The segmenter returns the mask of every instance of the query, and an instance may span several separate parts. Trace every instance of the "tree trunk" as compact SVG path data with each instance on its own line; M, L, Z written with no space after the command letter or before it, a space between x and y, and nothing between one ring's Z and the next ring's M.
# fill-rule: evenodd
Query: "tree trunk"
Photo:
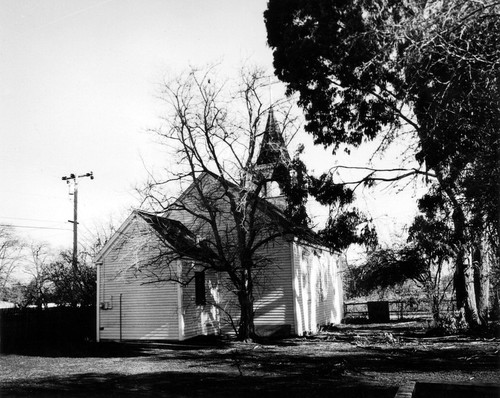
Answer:
M240 306L240 319L238 328L237 339L241 341L245 341L253 339L255 337L254 314L254 300L252 292L244 288L238 292L238 298Z
M484 325L488 323L489 303L489 275L491 258L491 254L487 240L483 235L478 243L477 241L476 244L473 260L474 260L474 276L475 290L478 314L482 324Z
M438 325L440 320L440 304L439 295L437 294L431 294L431 298L432 308L431 306L433 321L434 325Z
M469 327L474 328L481 326L482 323L477 308L476 295L475 290L474 271L472 263L472 259L468 252L463 248L458 252L455 274L455 284L457 304L457 308L464 311L465 319Z
M254 303L253 288L254 284L252 271L253 267L253 263L250 256L243 251L240 259L242 267L239 279L238 288L238 299L240 307L240 318L238 326L237 339L241 341L251 340L255 338L254 313Z
M468 238L466 232L466 218L462 208L456 199L448 194L454 205L453 219L454 227L455 239L458 245L455 270L454 280L456 295L457 306L458 310L463 310L466 321L469 327L476 328L482 324L477 308L475 289L473 262L471 250L469 245L467 245Z

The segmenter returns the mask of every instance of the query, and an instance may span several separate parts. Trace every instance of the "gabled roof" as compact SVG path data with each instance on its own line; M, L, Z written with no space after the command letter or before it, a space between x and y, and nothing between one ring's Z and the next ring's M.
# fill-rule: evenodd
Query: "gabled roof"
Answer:
M145 220L147 224L151 226L158 234L166 242L179 254L187 257L192 256L207 258L207 259L215 257L215 253L208 247L198 240L197 236L183 224L179 221L140 210L136 210L136 213Z
M256 161L256 165L266 165L270 164L275 165L281 163L286 163L290 161L290 157L288 152L281 132L278 124L275 118L272 107L269 111L265 129L263 133L263 137L260 148L260 151Z
M259 208L279 224L283 230L284 235L291 235L307 242L311 244L326 247L328 247L316 232L309 228L296 225L290 221L283 211L283 210L264 198L259 198Z
M178 221L152 213L141 210L134 210L130 216L126 219L120 227L106 243L96 256L93 262L99 262L112 247L121 236L125 236L127 230L135 219L140 218L157 233L160 238L168 245L174 249L176 253L187 257L195 255L201 257L209 259L216 255L203 242L199 242L196 235L189 230L185 225Z
M118 229L111 237L111 238L107 240L94 258L94 262L99 263L106 253L112 248L115 243L120 237L124 236L126 231L130 226L137 215L134 210L128 217L121 225Z
M258 196L254 196L257 202L258 209L269 217L278 225L282 228L283 234L296 236L312 244L325 247L327 246L318 235L311 229L295 225L289 220L281 208L277 206L270 201L264 198ZM212 178L217 181L219 181L223 178L218 175L209 171L204 171L197 179L201 181L207 178ZM233 191L241 190L242 188L231 182L226 179L225 182ZM185 197L186 192L193 192L194 181L181 195L181 197ZM253 195L250 191L249 195Z
M94 260L98 262L128 228L134 219L138 216L157 232L160 237L178 253L189 257L189 253L207 258L214 258L215 254L211 249L198 240L195 234L179 221L168 218L168 210L161 216L157 214L139 210L135 210L100 251ZM257 166L270 166L277 170L291 160L281 133L272 108L269 112L259 154L256 162ZM312 229L296 226L289 220L281 209L266 199L257 196L253 196L252 192L246 192L255 198L258 209L272 219L282 230L284 235L289 235L297 237L315 245L328 247ZM204 171L184 190L176 201L178 203L193 193L197 183L201 183L205 178L212 178L216 181L223 182L232 190L237 191L245 189L209 171Z
M141 210L134 210L132 213L113 236L106 243L94 259L95 262L99 262L112 247L119 237L124 235L134 219L139 217L156 232L163 241L175 250L176 253L182 256L211 259L217 256L209 246L203 241L199 241L196 235L180 221ZM284 235L288 235L292 237L297 237L301 240L316 246L328 247L315 232L308 228L300 227L294 224L289 220L281 209L269 201L261 197L255 196L257 203L258 209L267 216L282 229ZM220 181L220 177L210 172L205 172L197 178L213 178ZM227 183L231 189L241 189L241 188L227 180ZM185 192L193 188L190 186Z

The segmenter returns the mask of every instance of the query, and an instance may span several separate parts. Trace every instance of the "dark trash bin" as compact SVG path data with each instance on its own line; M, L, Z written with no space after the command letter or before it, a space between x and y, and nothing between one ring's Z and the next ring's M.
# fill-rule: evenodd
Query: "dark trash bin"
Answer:
M379 301L375 302L367 302L368 312L369 323L386 323L390 321L389 302L385 301Z

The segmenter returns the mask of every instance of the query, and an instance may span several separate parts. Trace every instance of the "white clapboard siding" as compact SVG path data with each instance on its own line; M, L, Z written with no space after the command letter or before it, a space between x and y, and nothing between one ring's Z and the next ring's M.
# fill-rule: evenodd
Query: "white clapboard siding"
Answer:
M316 333L320 326L335 323L340 323L342 315L342 292L340 276L338 270L338 255L330 253L330 251L319 247L309 247L296 244L294 248L294 278L296 330L299 335L306 333Z
M207 305L195 305L195 281L185 286L174 283L148 283L144 276L148 273L144 266L159 250L160 241L150 226L134 212L105 247L98 257L99 286L98 297L103 306L99 311L99 338L105 340L148 339L181 340L200 335L232 331L228 318L238 324L239 310L236 294L227 274L206 273ZM340 322L342 315L342 282L338 267L338 257L327 250L301 241L288 242L278 237L256 253L255 261L264 267L254 269L255 326L257 332L285 326L293 334L301 335L308 332L316 332L319 325ZM178 198L178 209L170 212L165 216L179 221L198 237L210 241L214 234L209 224L192 214L205 212L196 197L197 193L194 185ZM233 231L234 222L228 209L227 198L218 193L217 225L224 231ZM221 191L220 184L213 179L205 176L202 181L203 189L215 192ZM267 220L265 205L261 210L263 225L273 220ZM184 273L188 269L193 270L193 264L182 263ZM162 272L164 266L153 270Z
M273 332L281 326L287 326L290 333L295 334L295 330L292 279L292 261L291 244L279 238L260 250L256 255L256 259L266 258L265 268L253 270L254 282L254 306L255 316L254 321L257 333ZM221 274L219 285L219 302L223 310L219 311L222 333L230 333L234 331L230 323L229 315L233 321L237 325L240 314L240 310L237 297L233 286L227 275Z
M258 333L259 327L288 325L290 328L291 333L295 333L294 328L293 294L292 283L292 261L291 244L281 239L276 239L261 250L257 254L265 258L270 261L258 276L255 285L255 325Z
M317 260L318 267L317 271L318 275L318 283L317 287L318 291L318 299L316 309L316 320L318 325L325 325L333 323L340 323L341 319L341 304L340 300L342 296L341 292L339 289L338 279L339 277L337 267L338 256L332 255L326 251L322 251Z
M220 307L218 311L220 324L221 333L226 334L232 334L234 331L232 322L237 325L240 314L240 308L239 306L235 288L227 273L220 273L219 276L218 290L219 304Z
M140 239L144 240L144 234L148 233L150 239L155 237L154 233L139 216L130 221L128 226L121 231L122 236L117 239L112 247L102 258L99 267L99 297L102 304L99 310L100 340L156 340L160 339L171 340L179 340L178 309L178 284L171 282L148 283L141 273L134 272L134 262L141 244Z
M188 339L196 336L217 334L219 331L219 319L218 312L215 305L218 301L218 285L217 276L214 271L207 270L205 273L205 279L206 305L196 305L195 294L195 282L193 278L187 286L181 288L182 293L181 297L182 315L182 322L183 338Z
M302 246L297 243L293 243L293 256L292 260L293 268L293 283L294 299L295 321L295 333L298 335L303 335L305 328L305 323L308 315L303 312L306 307L303 303L304 296L304 292L303 292L305 284L303 281L303 271L301 268Z

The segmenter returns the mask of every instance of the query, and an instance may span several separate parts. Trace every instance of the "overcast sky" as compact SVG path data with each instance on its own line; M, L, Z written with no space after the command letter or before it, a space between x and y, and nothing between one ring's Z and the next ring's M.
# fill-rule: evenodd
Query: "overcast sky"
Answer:
M106 223L109 218L123 219L131 207L138 205L132 188L146 178L143 160L159 159L160 154L147 130L158 125L159 103L155 96L158 85L167 74L181 71L191 65L200 65L220 61L228 71L237 70L246 60L272 71L272 54L266 43L266 32L262 15L268 2L263 0L0 0L0 124L1 134L0 157L0 224L13 224L20 235L44 240L56 246L71 247L72 202L66 184L60 178L72 173L81 174L93 171L96 179L81 178L79 186L79 217L82 238L97 225ZM396 203L377 207L376 216L390 226L408 212L408 205L399 203L405 199L400 195Z

